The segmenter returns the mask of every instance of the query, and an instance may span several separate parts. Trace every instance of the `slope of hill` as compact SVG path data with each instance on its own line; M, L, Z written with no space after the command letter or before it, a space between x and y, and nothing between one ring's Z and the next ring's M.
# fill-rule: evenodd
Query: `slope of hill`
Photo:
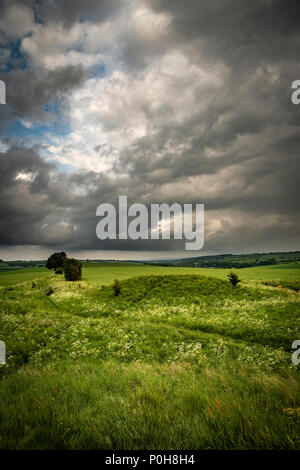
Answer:
M294 252L285 252L263 253L241 254L238 255L228 254L205 256L189 258L170 260L144 261L145 264L151 264L169 266L204 267L203 268L209 267L212 268L242 268L256 266L276 265L276 264L300 262L300 251L296 251Z

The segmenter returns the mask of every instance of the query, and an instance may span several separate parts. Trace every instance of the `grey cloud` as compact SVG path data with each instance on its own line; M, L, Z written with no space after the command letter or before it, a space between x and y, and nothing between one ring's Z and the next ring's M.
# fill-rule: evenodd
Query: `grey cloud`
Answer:
M97 220L95 213L97 205L104 202L112 202L117 208L118 194L130 194L129 203L143 202L149 207L150 203L161 202L159 191L160 185L152 183L151 194L145 195L145 190L150 189L140 181L133 190L130 186L133 180L113 181L106 176L91 172L71 174L58 174L57 169L40 158L36 149L14 147L5 154L1 154L1 208L2 218L0 226L0 236L1 244L58 246L75 249L183 250L183 242L172 241L113 241L101 242L96 238L95 231ZM275 200L270 197L270 186L266 185L263 189L256 184L259 190L252 199L243 195L243 190L236 194L231 190L221 195L218 191L207 200L206 215L208 228L211 220L218 220L221 226L206 238L205 249L216 250L223 247L234 251L241 248L241 242L250 249L254 249L258 242L261 249L267 249L267 244L277 249L296 248L298 223L293 212L279 204L280 194L275 195ZM169 192L169 196L163 202L201 202L201 187L198 195L192 196ZM34 173L34 178L30 181L15 178L20 174ZM282 187L282 193L289 204L289 199L285 194L291 186L289 179ZM262 208L266 194L268 201ZM290 174L285 176L290 178L293 168ZM278 178L283 173L279 171Z
M196 39L203 41L206 49L210 54L214 54L232 62L243 64L249 62L257 62L258 57L263 61L293 58L297 56L297 46L299 46L298 27L298 20L300 9L299 3L292 0L257 0L252 2L241 0L238 4L233 0L222 0L218 1L204 0L193 0L185 3L180 0L146 0L147 4L156 11L169 12L173 19L174 28L181 36L183 42Z
M5 74L0 74L0 79L4 80L6 84L7 102L6 114L14 118L25 118L40 121L46 121L49 117L49 113L45 112L44 106L51 101L58 100L63 100L64 94L82 83L85 73L81 65L77 66L70 66L48 71L42 69L26 70L15 69Z
M35 5L38 18L44 23L52 22L53 23L62 22L65 27L68 28L78 21L91 20L105 21L105 20L113 15L125 3L120 0L67 0L61 1L53 0L43 0Z
M102 202L117 203L118 195L127 194L132 202L205 203L208 227L205 249L222 251L294 249L299 248L299 139L300 107L290 104L291 82L299 77L298 58L300 39L298 24L300 5L292 1L242 1L238 3L231 0L212 1L150 0L143 3L156 12L167 12L171 19L167 37L160 41L155 38L136 41L132 31L123 31L123 44L118 44L122 66L131 78L139 78L155 58L162 56L169 50L177 50L186 57L190 64L224 73L221 87L198 88L194 82L173 81L164 103L154 109L143 98L133 107L128 103L125 115L141 111L152 131L123 148L112 174L82 171L68 174L41 159L38 148L15 147L0 156L1 200L2 221L0 225L1 244L56 245L81 249L118 249L163 250L182 249L182 244L160 241L125 242L121 241L101 242L95 236L96 208ZM85 75L82 67L69 67L48 72L42 69L14 70L5 75L8 85L8 96L13 116L41 120L46 119L43 108L44 104L55 97L63 100L64 95L82 83ZM121 2L40 2L39 14L44 23L60 20L67 31L77 21L92 18L99 22L116 15L123 6ZM181 120L175 115L184 109L172 108L172 100L185 91L187 86L194 89L194 103ZM19 172L36 174L32 182L15 178ZM105 130L118 130L116 119Z

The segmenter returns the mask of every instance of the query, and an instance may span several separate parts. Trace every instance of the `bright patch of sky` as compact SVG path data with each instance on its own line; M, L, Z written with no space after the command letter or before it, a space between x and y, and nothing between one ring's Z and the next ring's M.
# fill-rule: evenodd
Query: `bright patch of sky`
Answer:
M44 156L58 162L66 168L89 170L100 172L110 171L119 159L121 153L146 134L153 133L146 108L159 108L161 99L167 104L166 91L169 79L159 81L159 76L165 66L167 74L175 72L175 81L181 78L177 71L189 65L181 57L178 63L175 56L171 54L165 65L158 63L153 74L151 67L141 78L134 81L130 78L130 71L125 70L120 56L123 47L121 38L131 35L134 40L147 43L153 39L163 39L169 24L168 16L160 13L156 14L143 6L139 8L135 2L130 2L125 8L121 9L119 15L98 23L92 20L79 21L70 27L67 35L62 24L50 23L46 25L36 22L32 10L23 5L21 9L22 28L16 29L16 19L21 15L16 6L5 11L5 18L1 20L4 32L11 42L11 61L8 62L6 72L15 67L43 68L45 70L55 70L62 67L81 65L86 71L86 78L82 86L64 95L62 101L45 104L45 111L50 113L48 122L33 122L26 119L20 119L13 122L8 131L7 136L12 139L19 139L26 144L40 143ZM152 82L155 88L151 92ZM167 70L170 65L172 70Z

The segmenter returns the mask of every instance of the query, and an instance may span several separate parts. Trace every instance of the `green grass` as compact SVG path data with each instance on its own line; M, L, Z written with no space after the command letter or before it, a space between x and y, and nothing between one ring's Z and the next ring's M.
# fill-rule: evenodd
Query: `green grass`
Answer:
M0 272L0 286L5 286L12 285L35 279L46 276L49 276L49 271L45 268L27 268L21 269L20 269L3 272Z
M110 284L117 278L121 280L142 275L189 274L194 274L215 277L222 279L227 279L227 276L231 269L198 268L182 267L167 267L142 265L126 263L108 263L103 262L83 266L83 279L91 283L104 284ZM279 280L283 279L287 280L300 279L300 262L292 264L246 268L234 270L242 280ZM39 277L49 275L49 271L45 268L23 268L25 269L12 270L8 272L0 272L0 286L11 285L23 282L27 280L33 280Z
M194 274L215 277L222 279L227 279L227 276L231 269L198 268L182 267L168 267L141 265L117 263L100 263L90 267L84 267L83 272L84 279L92 283L109 284L113 282L116 277L120 280L142 275L189 274ZM300 263L289 265L264 266L259 268L253 267L234 270L242 280L261 280L300 279ZM1 283L1 274L0 281Z
M3 433L0 438L0 448L5 449L192 449L282 449L293 448L297 446L299 422L285 414L282 409L295 403L291 398L300 399L299 387L295 380L280 378L245 367L242 371L236 368L204 369L199 373L190 366L183 364L168 365L131 363L126 365L111 361L105 362L86 360L59 363L56 368L36 369L30 367L21 370L5 383L5 393L1 393L1 412Z
M299 369L291 363L291 343L300 337L300 308L298 288L300 277L299 267L276 266L236 270L243 283L234 289L226 279L229 270L160 267L104 263L96 267L85 267L83 271L84 281L67 283L61 275L55 275L43 270L30 270L35 280L32 288L32 277L21 284L20 272L2 273L0 277L11 276L11 282L2 282L0 293L0 333L7 346L7 365L0 367L0 449L299 449L300 399ZM116 297L111 284L117 277L121 282L121 294ZM55 291L51 296L45 295L50 287Z

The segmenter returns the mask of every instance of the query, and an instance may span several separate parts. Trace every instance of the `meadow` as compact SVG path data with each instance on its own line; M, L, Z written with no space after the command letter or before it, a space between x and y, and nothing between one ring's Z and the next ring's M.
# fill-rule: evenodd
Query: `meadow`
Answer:
M11 285L21 283L25 281L34 279L46 276L49 276L49 271L45 268L26 268L24 269L12 270L8 271L0 272L0 286Z
M67 283L62 277L40 268L0 273L0 339L5 341L7 349L7 364L0 366L0 449L300 449L300 390L299 367L291 363L291 343L300 337L299 325L300 313L299 295L300 263L293 264L247 268L235 270L243 282L234 289L227 280L228 269L162 267L119 263L102 263L83 267L83 281ZM121 280L121 294L115 297L112 285L115 279Z

